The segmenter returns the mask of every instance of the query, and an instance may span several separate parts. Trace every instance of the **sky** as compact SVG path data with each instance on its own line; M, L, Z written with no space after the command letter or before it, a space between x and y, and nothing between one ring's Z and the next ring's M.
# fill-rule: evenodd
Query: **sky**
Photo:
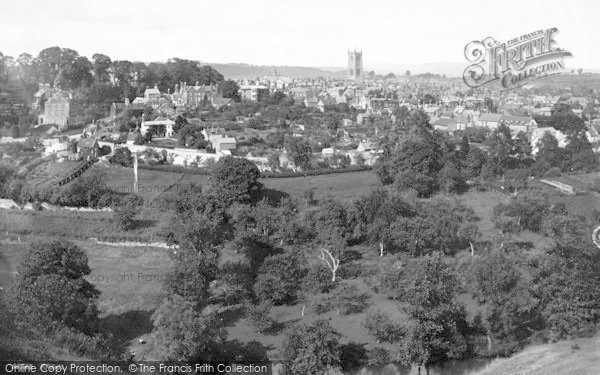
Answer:
M448 0L423 1L381 0L340 1L292 0L225 0L221 1L183 0L104 0L100 1L70 0L0 0L0 52L15 57L24 52L36 55L41 49L52 46L74 49L89 58L95 53L104 53L114 60L163 61L175 57L211 62L322 67L344 67L347 62L347 49L362 49L365 70L381 70L403 64L450 62L466 63L463 53L466 44L489 36L504 41L541 29L556 27L560 30L556 38L558 46L572 52L574 57L567 61L567 67L600 69L600 33L597 29L600 18L600 1L590 0L504 0L500 1Z

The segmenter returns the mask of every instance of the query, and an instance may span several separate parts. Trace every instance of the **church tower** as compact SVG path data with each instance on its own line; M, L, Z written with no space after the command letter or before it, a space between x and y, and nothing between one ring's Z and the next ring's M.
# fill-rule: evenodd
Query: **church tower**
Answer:
M348 78L351 79L356 80L361 78L363 73L362 50L360 52L355 50L353 51L348 51Z

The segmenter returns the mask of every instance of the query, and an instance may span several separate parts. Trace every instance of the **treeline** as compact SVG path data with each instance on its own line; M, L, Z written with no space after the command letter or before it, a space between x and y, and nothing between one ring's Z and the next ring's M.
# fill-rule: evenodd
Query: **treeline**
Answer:
M203 65L196 61L174 58L164 62L154 62L147 64L142 62L123 60L113 60L107 55L96 53L90 59L69 48L52 47L41 50L36 57L26 52L16 57L6 56L0 53L0 82L15 87L15 91L28 103L38 88L38 83L48 83L65 90L74 91L77 104L85 109L85 116L99 118L105 116L112 102L123 102L126 97L131 101L138 96L143 96L145 89L157 86L163 92L174 89L175 84L186 82L190 85L198 84L202 85L217 84L224 82L223 76L209 66Z
M501 125L492 131L485 128L468 128L452 138L434 130L424 112L400 110L396 112L398 120L393 133L383 140L384 157L380 159L375 171L384 185L393 185L400 189L410 188L416 190L420 196L428 196L438 191L453 192L461 192L467 189L467 182L480 183L502 179L509 191L518 190L526 186L529 176L541 177L547 175L555 177L563 172L590 172L598 169L598 157L593 150L593 146L587 139L585 122L570 111L570 107L561 106L548 118L537 118L540 127L548 127L561 131L566 137L566 145L559 145L558 139L549 132L545 133L532 148L527 133L519 132L515 136L507 125Z

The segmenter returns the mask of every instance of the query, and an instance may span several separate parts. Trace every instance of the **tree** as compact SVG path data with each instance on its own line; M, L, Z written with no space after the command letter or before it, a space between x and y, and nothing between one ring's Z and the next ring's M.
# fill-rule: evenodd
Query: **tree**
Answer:
M227 206L233 202L246 203L256 202L262 189L262 185L258 180L260 176L260 172L255 164L244 158L236 158L231 156L227 156L219 159L212 169L211 174L211 181L214 194L220 201L225 202Z
M202 132L203 128L197 126L192 124L186 124L182 121L180 121L183 127L178 131L177 136L178 145L181 146L199 149L206 148L207 142Z
M349 228L347 212L343 204L339 201L332 197L327 197L322 203L314 215L312 223L320 243L339 249L345 247L345 242L349 233Z
M484 152L480 148L476 147L471 147L466 157L464 168L464 173L465 177L470 178L475 178L481 176L481 171L486 162L486 156Z
M396 342L402 338L404 334L403 328L399 322L393 321L391 317L378 310L367 312L364 323L363 324L370 334L375 337L378 343L383 342L392 343Z
M200 309L207 305L208 301L208 292L210 283L216 279L218 272L217 263L214 255L210 254L197 253L190 249L179 247L171 256L173 260L173 265L170 270L167 278L165 278L164 286L169 295L174 295L179 296L192 303L194 307Z
M116 148L116 149L113 155L109 158L109 162L112 164L116 164L121 165L127 167L131 167L133 163L133 157L130 150L128 148L124 147L119 147L121 148Z
M509 354L521 345L522 340L530 336L534 330L540 328L538 309L539 300L532 293L525 277L520 270L520 266L514 255L506 253L503 249L495 249L484 257L477 257L473 259L469 272L471 278L470 283L475 299L483 307L483 324L486 330L489 353Z
M448 193L460 193L465 192L468 188L464 179L455 163L450 160L444 164L444 166L439 173L439 183L442 190Z
M464 307L456 299L458 292L458 280L450 267L443 260L440 252L418 259L413 266L408 267L406 272L399 285L402 300L408 305L405 309L411 319L405 328L406 335L400 344L398 360L406 364L414 364L419 367L424 366L428 372L429 365L452 358L460 359L468 352L467 337L469 328L466 322L466 313Z
M537 144L538 150L536 157L536 164L538 165L542 164L546 165L550 168L554 167L558 167L562 169L562 165L564 162L564 150L559 147L558 140L550 132L546 132L540 139Z
M534 267L531 271L534 288L534 294L541 302L540 310L550 334L550 339L555 340L580 336L588 332L595 332L594 326L600 321L600 270L596 254L589 254L582 245L575 251L565 251L560 244L550 252L541 256L533 263Z
M310 163L312 151L307 141L295 137L291 137L286 140L285 145L285 149L287 153L297 168L307 169Z
M92 56L93 64L94 77L96 81L100 83L105 83L110 81L110 75L109 70L112 62L109 56L97 53Z
M313 293L327 293L333 288L334 284L330 275L331 271L323 264L318 264L318 265L310 267L303 281L303 289L308 292Z
M133 145L141 145L145 144L146 138L139 132L138 131L135 135L133 143L135 144Z
M201 312L197 310L194 304L177 295L165 299L152 316L153 326L153 335L156 343L157 357L170 361L194 361L215 359L215 349L217 345L222 343L221 324L216 314L212 309L208 308Z
M352 284L343 284L334 290L330 298L331 306L335 308L338 315L341 314L345 315L359 313L363 311L367 306L368 295L365 293L360 291L356 285Z
M118 229L123 230L129 230L135 226L135 216L139 213L140 209L138 205L137 196L129 196L122 200L116 205L113 208L113 218L116 225Z
M341 364L340 355L339 335L330 325L326 320L319 320L309 325L303 325L291 328L285 335L282 352L283 356L283 363L286 374L293 375L303 375L308 374L323 375L328 373L332 369L339 368Z
M298 286L305 275L304 262L301 255L295 252L289 252L281 254L274 255L265 259L263 264L260 268L254 287L256 295L263 301L268 300L275 304L287 304L295 302L299 291Z
M235 81L231 80L227 80L223 82L220 85L219 89L221 94L224 98L228 98L232 99L236 102L240 102L239 90L239 86L238 85Z
M485 145L489 148L488 157L488 162L495 167L497 171L501 172L508 167L513 152L514 144L510 129L507 125L502 124L493 130L489 137L485 141Z
M537 192L533 191L525 191L515 197L511 198L511 201L505 204L501 203L494 207L492 219L497 228L504 232L515 233L525 229L538 233L541 229L542 221L545 213L550 206L546 195L541 195Z
M50 330L65 327L73 328L90 335L96 332L98 321L98 312L96 301L100 293L95 287L83 278L91 273L85 252L70 242L59 240L48 242L36 242L32 244L19 265L17 275L12 292L13 299L21 317L37 327Z

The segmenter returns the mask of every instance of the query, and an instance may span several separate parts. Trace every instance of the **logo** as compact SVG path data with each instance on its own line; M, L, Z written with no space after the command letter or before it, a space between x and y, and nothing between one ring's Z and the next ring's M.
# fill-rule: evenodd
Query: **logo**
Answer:
M486 38L481 41L473 41L466 45L464 52L466 59L472 64L467 67L463 74L463 80L467 86L474 88L493 83L499 84L503 90L517 88L537 79L552 75L563 73L565 69L564 58L573 56L569 51L558 48L554 36L558 31L557 27L529 33L502 43L491 37Z

